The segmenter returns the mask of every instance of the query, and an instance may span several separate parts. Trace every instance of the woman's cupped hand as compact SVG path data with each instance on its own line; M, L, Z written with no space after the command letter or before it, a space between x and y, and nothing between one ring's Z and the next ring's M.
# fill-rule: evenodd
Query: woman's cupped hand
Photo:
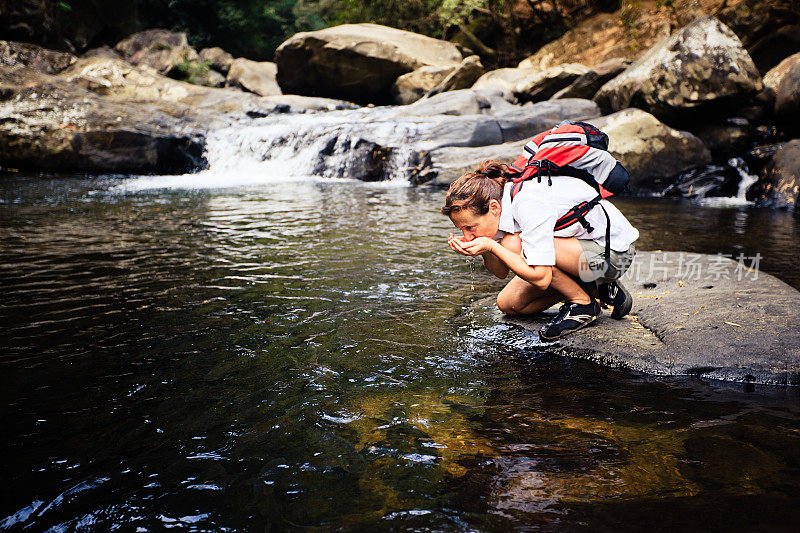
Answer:
M453 251L462 255L473 257L488 252L492 252L492 247L497 244L495 241L487 237L479 237L467 242L463 236L456 236L451 233L448 239L448 244Z

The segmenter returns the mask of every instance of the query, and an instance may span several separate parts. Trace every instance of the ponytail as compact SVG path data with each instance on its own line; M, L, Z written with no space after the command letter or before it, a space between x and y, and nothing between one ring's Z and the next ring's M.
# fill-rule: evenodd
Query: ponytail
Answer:
M485 215L489 210L489 204L491 200L501 201L505 183L511 178L508 165L492 160L483 160L477 170L467 172L451 184L445 199L445 204L440 211L447 216L470 208L476 215Z

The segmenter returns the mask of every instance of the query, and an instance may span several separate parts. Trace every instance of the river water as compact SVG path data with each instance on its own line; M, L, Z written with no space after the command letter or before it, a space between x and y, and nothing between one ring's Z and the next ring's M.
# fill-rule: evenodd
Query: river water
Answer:
M601 367L538 344L527 332L494 322L484 301L504 284L445 246L450 223L438 213L444 194L439 190L341 180L301 179L243 184L229 188L161 188L168 180L147 178L21 176L0 180L0 366L3 419L0 529L32 531L120 530L431 531L746 529L789 530L800 524L800 396L794 388L754 388L682 377L655 377ZM706 207L673 200L633 198L615 201L641 231L640 248L761 256L760 268L800 289L800 222L790 214L745 206ZM192 177L172 182L192 187Z

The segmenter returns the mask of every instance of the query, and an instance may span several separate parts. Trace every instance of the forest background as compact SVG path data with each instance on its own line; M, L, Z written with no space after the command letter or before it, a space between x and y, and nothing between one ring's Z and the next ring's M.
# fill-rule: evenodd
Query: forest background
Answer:
M638 8L638 0L363 0L104 0L0 0L0 27L4 27L5 39L36 43L46 47L76 53L104 44L113 45L130 34L149 28L163 28L186 33L190 44L195 48L218 46L235 55L261 61L272 60L275 49L296 32L316 30L339 24L369 22L390 26L456 42L478 53L487 68L514 65L582 20L601 12L635 12ZM672 0L664 0L661 4L670 8Z

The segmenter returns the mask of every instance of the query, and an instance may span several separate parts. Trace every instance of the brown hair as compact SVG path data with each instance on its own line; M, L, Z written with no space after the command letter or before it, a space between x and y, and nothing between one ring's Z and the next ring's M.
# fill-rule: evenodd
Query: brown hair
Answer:
M440 212L447 216L468 208L478 215L486 214L489 210L489 203L492 199L500 201L502 197L504 185L509 179L508 165L492 160L483 160L477 170L465 173L451 184L445 199L445 203Z

